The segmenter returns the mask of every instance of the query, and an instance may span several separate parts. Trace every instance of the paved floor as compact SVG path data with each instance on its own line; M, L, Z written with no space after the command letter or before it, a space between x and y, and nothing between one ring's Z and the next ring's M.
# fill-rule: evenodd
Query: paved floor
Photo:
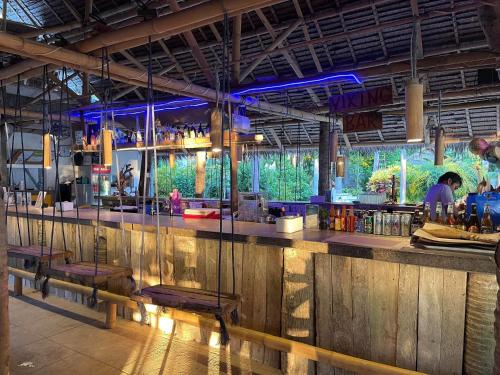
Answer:
M183 340L176 334L166 334L161 331L126 320L119 319L116 328L112 330L103 329L104 314L58 297L51 296L44 302L38 292L25 288L25 295L21 297L10 297L9 304L11 323L11 374L63 374L80 375L123 374L247 374L277 374L277 370L231 354L224 350L190 341Z

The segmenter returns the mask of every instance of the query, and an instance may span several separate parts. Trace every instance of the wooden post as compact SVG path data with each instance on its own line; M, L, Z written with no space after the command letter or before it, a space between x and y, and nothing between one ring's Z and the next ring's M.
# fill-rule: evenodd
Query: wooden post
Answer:
M15 276L14 279L14 295L17 296L22 296L23 292L23 284L22 286L23 279L17 276Z
M206 151L197 151L196 154L196 166L195 189L195 198L203 198L204 196L205 185L206 169Z
M105 326L107 329L111 329L115 327L116 322L117 318L117 304L115 303L110 302L106 302L106 319Z
M232 139L230 151L231 159L231 200L232 206L235 211L238 209L238 183L237 179L238 175L238 146L236 140L235 133L231 134Z
M319 149L319 164L318 195L326 195L330 188L329 174L330 164L329 157L330 153L329 144L329 124L326 122L320 122Z
M9 374L10 354L9 315L8 306L9 302L8 289L8 282L7 249L6 236L2 235L0 238L0 374ZM5 212L3 198L0 201L0 233L6 233L5 218Z
M407 166L407 159L406 150L401 148L400 155L400 204L404 204L406 202L406 198Z

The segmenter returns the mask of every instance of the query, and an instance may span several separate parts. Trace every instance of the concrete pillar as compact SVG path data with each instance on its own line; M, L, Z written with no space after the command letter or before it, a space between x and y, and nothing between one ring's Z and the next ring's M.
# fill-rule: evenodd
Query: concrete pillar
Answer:
M260 166L259 161L260 163L259 153L257 152L253 154L252 165L252 191L257 194L260 190Z
M407 172L407 154L405 149L401 149L400 154L400 204L404 204L406 202Z
M197 151L196 154L196 166L195 189L195 198L203 198L204 196L205 187L206 167L206 151Z
M320 122L319 141L319 154L318 161L319 165L318 180L318 195L326 195L330 188L330 178L329 174L330 164L329 155L330 157L329 140L329 124L326 122Z

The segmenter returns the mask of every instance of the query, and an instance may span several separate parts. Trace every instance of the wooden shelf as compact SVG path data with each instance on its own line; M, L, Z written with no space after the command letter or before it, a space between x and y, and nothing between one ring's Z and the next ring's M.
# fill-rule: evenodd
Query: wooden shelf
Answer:
M205 137L201 138L190 138L179 141L168 141L156 145L156 150L172 150L195 149L207 149L211 148L212 144L209 137ZM262 136L259 134L241 134L233 132L232 142L239 144L245 144L258 143L262 142ZM128 150L133 151L142 151L147 148L142 144L128 143L130 144L120 144L117 146L117 150L124 151ZM225 135L224 147L229 147L230 145L229 132L226 130ZM100 150L77 150L87 153L95 153L100 152ZM151 143L148 147L149 150L153 150L153 146Z

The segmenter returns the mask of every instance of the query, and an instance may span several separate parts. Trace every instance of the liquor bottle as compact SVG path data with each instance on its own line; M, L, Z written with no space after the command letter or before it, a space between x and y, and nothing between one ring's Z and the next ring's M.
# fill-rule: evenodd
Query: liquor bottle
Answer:
M188 139L190 135L189 134L189 127L185 123L183 130L183 137L184 139Z
M470 232L475 233L479 233L480 231L480 224L479 219L477 215L477 204L473 203L471 206L471 213L468 220L467 225L467 231Z
M337 208L336 210L334 223L335 231L340 231L342 230L342 226L341 213L340 208Z
M426 202L424 208L422 221L423 223L424 224L431 221L430 210L430 202Z
M201 123L198 128L197 135L198 138L203 138L205 136L204 133Z
M454 214L454 207L452 202L450 202L447 207L447 217L446 224L451 227L456 227L456 222Z
M444 225L445 223L445 221L442 214L442 204L441 202L437 202L436 205L436 212L435 210L436 217L435 221L437 224L441 224Z
M329 229L331 230L335 230L335 210L333 206L330 209L329 213L330 221Z
M346 206L342 206L341 217L341 230L345 232L346 230L347 232L347 215Z
M349 213L347 217L347 231L352 233L353 232L355 231L356 227L356 217L354 214L354 210L351 206L351 208L349 208Z
M467 224L465 214L465 208L464 210L460 210L457 216L455 227L456 228L465 231L467 231Z
M195 126L191 126L189 129L189 134L190 138L194 139L195 137L196 139L196 131L194 127Z
M413 235L416 231L422 227L422 222L419 211L420 210L416 209L413 216L410 229L410 233Z
M481 225L481 233L493 233L493 224L491 218L491 210L490 206L487 202L484 207L483 218L482 216Z

